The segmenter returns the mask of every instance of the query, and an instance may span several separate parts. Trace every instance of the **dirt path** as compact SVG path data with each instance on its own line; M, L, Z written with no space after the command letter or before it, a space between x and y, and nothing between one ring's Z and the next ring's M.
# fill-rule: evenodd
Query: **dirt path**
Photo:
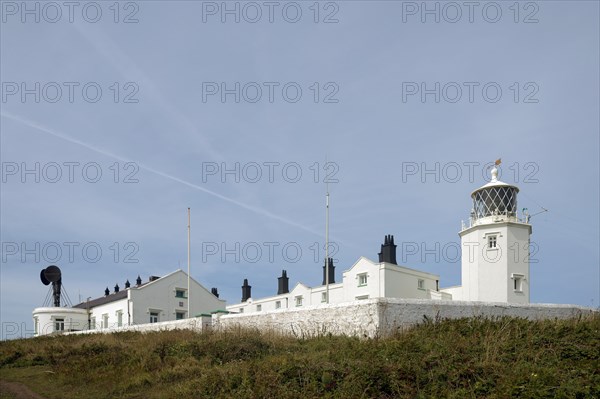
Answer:
M8 394L7 398L24 399L45 399L45 398L34 392L24 385L20 383L16 382L11 382L0 380L0 394L3 397Z

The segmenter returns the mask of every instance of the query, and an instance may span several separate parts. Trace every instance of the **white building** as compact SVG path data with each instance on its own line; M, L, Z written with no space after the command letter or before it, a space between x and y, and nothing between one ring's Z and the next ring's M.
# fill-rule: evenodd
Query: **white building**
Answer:
M329 269L330 282L329 286L325 285L325 266L323 266L323 285L311 288L301 283L296 284L290 292L287 288L289 280L285 269L279 279L279 285L278 294L271 297L256 299L251 298L251 288L245 279L242 288L242 303L228 306L227 311L239 313L296 308L327 303L327 289L329 293L329 303L338 303L375 298L387 297L392 298L451 299L451 295L439 291L439 276L429 273L408 268L396 264L396 247L393 236L386 236L382 251L379 255L380 261L375 262L364 257L359 258L350 268L342 273L342 280L339 284L334 282L335 272L332 259L329 260Z
M497 180L498 170L494 167L491 172L492 178L489 183L472 192L473 207L468 226L464 224L460 233L462 253L461 262L461 277L462 285L444 289L441 291L450 294L454 300L523 303L530 303L530 280L529 253L532 228L529 222L529 216L525 213L519 219L517 201L518 187Z
M34 309L33 314L35 335L43 335L63 331L75 331L91 329L108 329L131 325L135 325L182 319L225 309L226 301L218 299L216 290L210 291L190 277L190 287L191 295L188 295L187 284L187 274L181 270L177 270L163 277L150 276L149 282L143 283L139 276L135 286L131 286L126 282L125 289L121 290L116 285L114 292L110 293L107 287L104 296L78 304L71 308L59 307L46 307ZM190 314L188 314L188 299L190 303Z
M343 272L341 282L336 283L334 262L329 258L327 269L323 265L323 284L312 288L298 282L290 292L288 278L285 269L279 280L277 295L259 299L252 298L250 285L244 280L241 302L226 307L227 311L234 313L260 312L293 309L323 304L334 304L374 298L393 298L498 302L528 304L530 296L529 251L531 227L527 213L518 218L517 197L518 187L498 181L496 167L491 170L492 181L472 192L473 205L468 226L463 222L461 232L461 267L462 285L440 289L439 276L396 264L396 247L393 236L386 236L377 262L361 257L347 270ZM188 318L199 314L219 311L225 309L225 301L219 300L215 288L212 293L191 278L191 293L190 314L187 313L187 274L178 270L162 278L151 277L149 282L142 284L140 277L134 287L127 285L121 292L117 285L112 295L107 289L104 296L69 308L51 307L38 308L33 311L36 336L58 331L112 328Z
M336 283L331 279L328 289L325 284L325 266L323 266L323 285L311 288L299 282L290 292L287 288L288 280L286 271L279 279L279 290L276 296L259 299L251 298L251 288L245 279L242 288L242 302L227 307L228 311L242 313L294 308L327 303L332 304L372 298L401 298L522 303L529 303L529 240L531 229L527 214L520 220L517 214L517 187L497 180L498 171L495 166L491 171L492 181L472 192L473 206L468 227L464 223L459 235L461 239L461 269L462 285L440 289L438 275L420 271L396 264L396 247L392 236L386 236L379 255L379 263L362 257L342 274L342 282ZM329 276L334 276L334 266L330 263ZM327 288L329 292L329 301L327 301Z

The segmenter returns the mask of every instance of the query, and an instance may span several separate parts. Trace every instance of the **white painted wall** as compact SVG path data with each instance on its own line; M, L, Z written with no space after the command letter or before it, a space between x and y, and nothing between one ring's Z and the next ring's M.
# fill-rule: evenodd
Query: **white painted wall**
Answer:
M64 319L64 331L73 331L87 329L87 313L85 310L72 308L46 307L41 307L33 310L34 330L34 336L39 336L55 333L55 325L56 319Z
M127 297L119 300L95 307L90 309L90 320L95 319L95 329L114 328L118 327L118 312L122 312L122 326L128 325L129 313L127 307L128 301ZM103 318L105 314L108 319L108 325L106 328L103 324ZM94 328L94 323L92 323L91 328Z
M462 286L458 285L460 286L453 286L440 289L441 294L446 294L450 296L450 299L455 300L459 300L457 301L463 300L463 290Z
M342 282L329 285L329 303L331 304L383 297L417 298L432 299L448 298L448 296L436 292L436 280L439 280L439 276L388 263L376 263L362 256L347 270L342 273ZM326 286L309 287L299 282L288 294L257 299L251 298L246 302L227 306L229 312L242 313L276 310L276 302L280 301L283 308L293 309L297 307L296 297L302 297L302 307L324 304L321 297L326 290ZM360 284L360 275L366 275L367 279L366 284ZM418 288L418 280L423 280L423 289Z
M343 272L344 297L336 303L353 301L366 296L370 299L384 296L383 279L385 276L381 269L382 264L374 262L364 257L360 257L348 270ZM366 275L367 279L366 285L359 285L359 275Z
M432 320L441 319L452 319L483 316L488 317L508 316L525 318L534 320L545 319L564 319L577 317L584 315L598 314L598 310L574 305L539 304L516 304L485 302L445 301L410 299L379 298L335 304L311 306L280 312L273 311L223 315L213 315L213 329L244 328L254 328L302 337L308 337L328 334L370 337L385 336L423 321L425 316Z
M130 331L140 332L144 333L151 332L178 330L184 329L198 332L210 330L212 327L212 320L210 316L202 316L204 317L199 317L181 320L161 322L149 324L131 325L118 328L108 329L85 330L81 331L64 333L67 335L75 335L101 333L114 333Z
M383 270L385 282L383 296L387 298L406 298L431 299L430 291L436 291L436 280L439 280L439 276L395 265L385 264ZM423 280L423 288L419 288L419 280Z
M290 309L297 308L296 297L302 297L302 307L320 304L322 303L322 295L326 290L326 286L320 286L313 288L308 287L299 282L289 293L257 299L250 298L245 302L227 306L228 312L241 313L245 313L271 311ZM330 303L343 302L343 283L337 283L329 286ZM277 308L277 302L280 302L280 308Z
M131 288L129 294L131 306L132 320L133 324L142 324L150 322L150 315L151 311L157 311L159 314L159 322L164 321L175 320L177 311L185 313L185 318L190 317L187 313L187 298L176 298L175 293L176 289L182 289L187 291L187 274L180 269L170 274L140 287ZM192 317L199 314L220 310L224 310L226 306L226 302L215 297L211 292L191 278L190 286L192 291L190 299L190 312Z
M529 262L528 255L531 226L523 223L502 221L498 223L477 224L460 232L462 252L461 262L462 289L444 289L445 292L454 294L452 298L473 301L484 301L518 303L529 303L530 294L529 285ZM514 274L522 275L522 292L514 291L513 280ZM495 235L497 239L497 248L489 248L488 243L488 235Z
M280 311L251 312L240 314L214 314L210 317L203 317L110 329L81 331L67 334L106 333L125 331L138 331L143 332L179 329L188 329L196 331L215 330L224 330L232 328L252 328L300 337L322 336L327 334L356 336L360 338L385 336L424 321L425 316L431 320L451 319L477 317L495 317L506 316L526 318L531 320L552 319L566 319L589 315L598 314L599 310L573 305L539 304L518 304L479 302L379 298L334 304L325 304L302 307ZM37 315L57 313L57 308L38 308Z
M214 311L225 310L226 302L215 297L210 291L194 280L190 279L191 298L182 298L176 297L176 289L187 291L187 274L180 269L165 276L141 286L134 286L127 289L127 297L86 309L74 308L36 308L33 313L34 319L42 328L40 335L53 332L54 325L52 320L65 317L65 330L72 329L80 330L88 328L88 310L90 321L95 319L94 330L99 330L119 328L119 313L123 314L121 326L145 324L150 322L150 311L157 311L159 315L159 322L176 320L176 312L182 312L187 319L187 301L190 300L190 311L192 317L201 314L209 314ZM107 326L104 325L104 316L107 316Z

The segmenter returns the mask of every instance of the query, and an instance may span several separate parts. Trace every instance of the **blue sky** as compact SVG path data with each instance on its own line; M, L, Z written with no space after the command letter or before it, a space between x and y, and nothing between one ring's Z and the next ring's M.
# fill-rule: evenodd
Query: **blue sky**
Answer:
M502 180L520 186L519 205L533 213L550 210L533 217L531 301L599 306L599 6L591 1L480 2L471 11L460 2L428 2L428 14L421 2L365 1L313 2L276 2L271 9L262 2L227 2L228 14L220 2L182 1L121 2L117 13L113 2L77 2L72 10L36 2L23 3L2 1L1 48L1 136L2 180L0 196L2 259L0 266L2 337L8 337L16 326L24 332L32 328L31 310L44 302L48 289L39 282L39 271L53 262L62 268L64 285L72 301L103 295L104 288L150 276L187 268L187 207L192 208L192 276L231 303L239 302L243 278L249 278L255 298L274 294L280 269L286 269L292 283L320 284L325 224L325 173L331 174L331 241L335 242L336 278L362 255L375 260L385 234L394 234L403 265L439 274L442 287L460 284L460 263L449 249L459 242L460 221L469 217L471 191L487 182L487 164L502 157Z

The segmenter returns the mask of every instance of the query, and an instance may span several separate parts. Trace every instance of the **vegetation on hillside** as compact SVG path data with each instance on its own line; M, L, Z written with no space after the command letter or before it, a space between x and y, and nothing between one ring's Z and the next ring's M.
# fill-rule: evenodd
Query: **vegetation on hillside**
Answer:
M449 320L438 322L429 321L389 338L362 340L356 338L329 336L300 339L262 332L245 330L200 334L189 331L175 331L143 334L131 332L124 333L47 337L0 342L0 379L21 382L47 398L200 398L295 398L299 397L366 398L600 398L599 350L600 346L600 317L596 315L576 320L556 321L530 321L514 318Z

